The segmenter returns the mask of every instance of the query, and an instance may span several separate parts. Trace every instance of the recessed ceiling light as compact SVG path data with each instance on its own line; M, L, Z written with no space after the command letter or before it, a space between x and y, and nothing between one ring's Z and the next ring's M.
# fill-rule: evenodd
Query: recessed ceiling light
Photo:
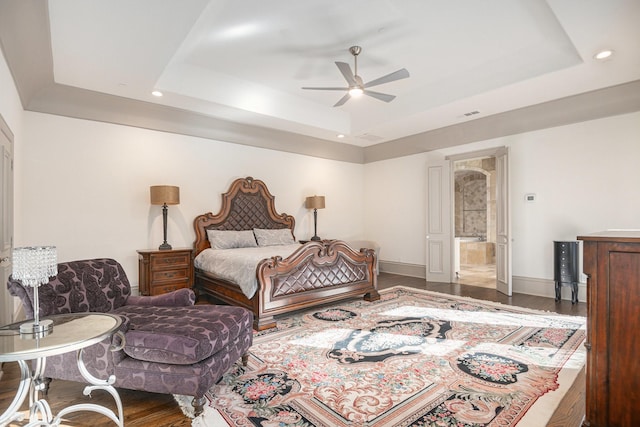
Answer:
M345 135L343 134L338 134L337 137L338 138L340 139L345 137Z
M613 50L604 50L600 51L594 55L594 59L599 60L604 60L611 57L613 54L614 53Z
M152 90L152 95L158 97L162 97L163 95L163 93L162 92L158 90L154 90L153 92Z

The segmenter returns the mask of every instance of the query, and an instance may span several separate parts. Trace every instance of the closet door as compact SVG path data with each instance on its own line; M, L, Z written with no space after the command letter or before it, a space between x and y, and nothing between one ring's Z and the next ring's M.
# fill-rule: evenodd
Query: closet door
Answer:
M496 202L496 286L498 291L510 296L512 295L511 254L510 208L509 191L509 168L508 147L505 147L496 153L496 191L497 193Z
M427 202L426 247L426 277L427 281L447 283L451 283L452 263L452 245L451 182L451 162L440 155L430 154L427 166L427 193L426 198Z

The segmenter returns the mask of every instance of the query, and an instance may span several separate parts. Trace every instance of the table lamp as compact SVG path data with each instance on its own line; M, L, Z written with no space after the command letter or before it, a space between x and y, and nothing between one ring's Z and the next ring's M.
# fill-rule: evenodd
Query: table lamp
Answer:
M321 209L325 208L325 196L314 196L306 197L305 204L306 209L314 209L314 236L310 239L313 241L318 241L322 239L317 236L317 209Z
M163 243L159 246L159 250L168 250L172 249L171 245L167 243L167 205L176 205L180 203L179 192L179 187L175 186L161 185L150 187L150 199L152 205L163 205L163 231L164 239Z
M33 300L34 322L23 323L20 327L21 334L26 334L40 337L49 333L53 328L53 321L47 319L40 321L39 316L39 294L38 287L49 282L49 278L57 275L57 251L55 246L38 246L36 247L26 247L14 248L12 252L12 277L16 280L20 280L24 286L33 287Z

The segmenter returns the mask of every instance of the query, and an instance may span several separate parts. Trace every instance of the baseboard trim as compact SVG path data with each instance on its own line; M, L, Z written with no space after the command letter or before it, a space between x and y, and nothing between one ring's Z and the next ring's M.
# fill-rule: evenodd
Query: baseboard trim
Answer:
M555 282L552 280L518 276L512 276L513 293L517 293L544 297L551 298L555 298ZM380 272L395 274L426 279L426 269L424 265L411 264L379 260ZM579 283L578 288L578 300L581 302L586 302L586 283ZM571 287L563 286L561 290L561 299L571 301Z
M426 279L426 270L424 265L420 265L387 261L379 260L379 268L380 272L395 274Z
M542 279L518 276L513 276L512 280L513 288L513 292L530 295L555 298L555 281L548 279ZM586 283L578 283L578 298L579 302L586 302ZM561 289L561 298L564 300L571 300L571 289L567 286L563 286Z

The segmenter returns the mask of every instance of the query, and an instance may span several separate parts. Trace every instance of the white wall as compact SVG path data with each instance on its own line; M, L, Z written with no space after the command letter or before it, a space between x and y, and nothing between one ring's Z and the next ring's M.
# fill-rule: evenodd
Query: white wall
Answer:
M0 49L0 113L11 129L17 139L22 127L21 121L22 115L22 106L18 94L2 51Z
M14 84L3 54L0 49L0 114L9 127L14 136L14 157L19 149L19 143L21 139L22 121L22 106L16 88ZM2 308L2 313L0 313L0 323L8 323L16 319L16 311L19 306L16 298L13 308L8 300L10 296L5 284L8 277L12 272L8 264L2 263L3 264L0 268L0 305ZM16 208L17 200L13 204L13 212L16 212ZM7 253L1 253L0 258L11 255ZM4 215L4 209L0 209L0 215ZM4 224L7 218L2 217L2 223ZM11 310L11 313L6 313L5 308ZM0 376L3 374L0 369Z
M640 228L640 113L623 115L484 141L439 151L444 156L502 146L510 146L512 231L513 239L513 275L553 280L553 240L575 240L576 236L610 228ZM403 158L365 164L366 199L366 235L381 245L381 260L412 264L425 265L425 183L426 165L429 152ZM536 203L526 203L523 196L534 192L537 196Z
M293 215L296 219L296 237L300 239L313 236L313 214L304 208L305 197L314 194L326 196L326 208L318 212L318 235L328 238L360 239L363 233L363 165L335 161L142 129L30 112L25 112L21 156L15 160L19 166L22 185L15 191L22 205L16 221L16 245L46 244L57 245L61 261L97 257L113 257L122 263L133 285L138 284L137 249L157 248L163 239L161 207L149 205L149 185L179 185L181 204L168 207L168 242L174 247L192 247L195 236L192 223L195 216L210 211L217 214L221 203L221 195L235 178L250 176L264 181L274 196L277 211Z
M0 114L8 125L14 136L14 157L19 156L20 150L20 145L22 138L22 126L23 111L19 96L3 54L0 49ZM19 200L14 200L14 212L17 212L19 205ZM14 175L14 185L18 185L19 178ZM14 164L14 170L19 167Z
M362 165L339 162L172 134L22 111L18 95L3 57L0 63L0 111L15 133L15 246L34 244L57 244L61 261L107 255L122 262L133 284L137 284L136 249L157 247L162 241L161 207L149 205L148 186L161 183L181 186L181 204L169 207L168 241L175 247L193 245L192 221L195 215L220 208L220 196L235 178L249 175L265 181L276 198L276 209L296 216L296 236L303 239L313 234L313 216L302 207L306 195L326 195L327 207L318 214L320 237L376 240L381 246L381 260L425 266L425 176L428 153ZM439 151L446 155L506 145L511 149L513 276L552 279L552 241L608 228L640 228L640 200L637 184L640 180L640 113L629 114L470 144ZM537 193L537 203L527 205L522 198L528 193Z

